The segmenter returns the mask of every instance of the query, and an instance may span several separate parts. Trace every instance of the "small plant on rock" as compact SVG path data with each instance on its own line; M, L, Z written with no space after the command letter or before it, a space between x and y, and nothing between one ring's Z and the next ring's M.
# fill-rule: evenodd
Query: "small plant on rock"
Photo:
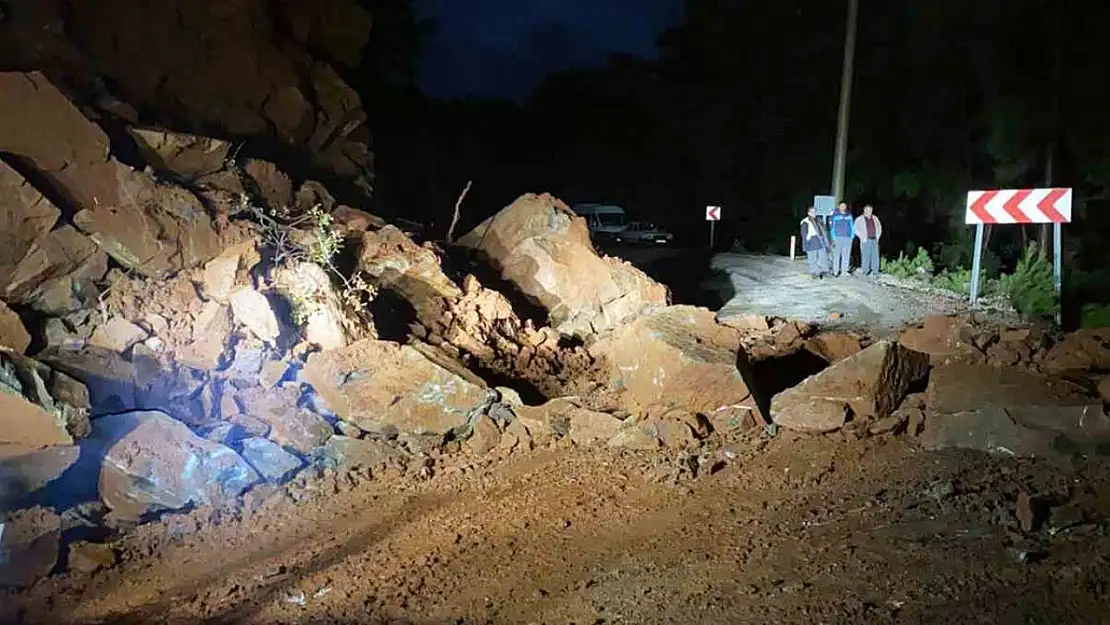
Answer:
M341 298L348 311L360 315L366 312L368 303L376 297L376 290L357 272L349 278L335 266L334 259L343 246L343 237L335 227L333 217L318 204L302 214L294 216L288 208L266 210L253 204L243 195L244 208L250 212L261 227L263 245L272 250L274 264L280 267L294 268L301 263L314 263L342 282ZM311 300L319 296L298 291L294 292L291 301L297 322L302 323L322 304Z

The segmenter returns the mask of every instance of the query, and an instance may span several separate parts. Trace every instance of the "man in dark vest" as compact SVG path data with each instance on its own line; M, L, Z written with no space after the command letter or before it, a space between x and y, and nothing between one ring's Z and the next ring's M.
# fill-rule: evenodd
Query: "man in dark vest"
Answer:
M806 253L809 273L815 278L822 278L828 269L828 252L829 242L820 219L817 218L815 208L811 205L807 210L807 217L800 222L800 231L803 251Z

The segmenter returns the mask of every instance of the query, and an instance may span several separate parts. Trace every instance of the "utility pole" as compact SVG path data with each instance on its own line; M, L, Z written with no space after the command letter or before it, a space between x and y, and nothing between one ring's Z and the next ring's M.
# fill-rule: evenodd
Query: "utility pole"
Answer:
M832 194L838 201L843 201L845 178L848 126L849 128L851 94L854 65L854 54L857 26L858 0L849 0L849 4L844 52L839 104L838 122L833 177Z

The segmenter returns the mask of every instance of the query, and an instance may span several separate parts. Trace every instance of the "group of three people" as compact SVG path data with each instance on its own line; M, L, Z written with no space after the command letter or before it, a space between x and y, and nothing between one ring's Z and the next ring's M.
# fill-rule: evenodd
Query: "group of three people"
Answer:
M847 203L841 201L836 212L829 220L830 233L826 233L823 220L817 217L815 208L811 205L807 210L807 217L800 222L802 247L807 256L809 273L815 277L820 278L827 274L841 276L850 274L852 248L856 238L860 239L861 261L860 273L867 276L877 276L880 270L879 241L882 235L882 222L875 216L871 205L865 205L861 216L853 218Z

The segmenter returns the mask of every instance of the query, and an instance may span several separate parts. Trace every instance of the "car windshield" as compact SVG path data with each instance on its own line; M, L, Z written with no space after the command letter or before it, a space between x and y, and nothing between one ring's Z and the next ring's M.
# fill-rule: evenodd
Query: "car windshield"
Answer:
M597 215L597 218L600 223L605 226L620 226L624 225L626 221L624 215L619 213L602 213Z

